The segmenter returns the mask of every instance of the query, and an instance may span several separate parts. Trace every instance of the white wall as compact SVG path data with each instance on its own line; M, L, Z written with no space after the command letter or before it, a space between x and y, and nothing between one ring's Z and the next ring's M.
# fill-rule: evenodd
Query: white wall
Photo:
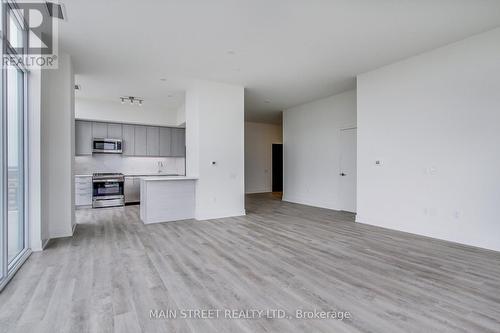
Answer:
M186 120L186 116L185 103L184 103L177 109L176 114L176 126L185 126Z
M500 149L500 28L362 75L358 76L358 222L380 226L496 250L500 250ZM380 166L374 165L377 158L384 163Z
M34 251L41 251L44 243L49 239L49 228L48 223L42 224L41 213L41 139L41 70L38 68L32 68L28 77L28 124L29 128L28 143L29 148L28 157L29 168L28 183L28 211L30 242L30 248Z
M42 178L41 185L41 204L42 226L48 226L49 238L72 236L72 228L75 222L74 211L74 183L73 179L74 145L74 78L71 57L67 54L61 53L59 57L59 70L42 70L41 107L41 174Z
M80 119L94 120L116 122L143 124L159 126L177 126L177 110L168 110L145 102L143 106L131 105L128 103L123 104L119 101L109 101L89 99L80 98L76 98L75 105L75 118Z
M186 142L187 176L199 176L196 188L196 219L206 219L240 215L244 215L244 87L212 82L198 81L189 88L186 94Z
M343 93L285 110L283 114L284 172L284 187L283 200L298 203L332 209L340 209L339 191L340 181L339 177L340 159L340 129L356 126L356 91L349 91Z
M245 193L260 193L272 191L272 144L278 144L282 143L282 125L249 122L245 122Z

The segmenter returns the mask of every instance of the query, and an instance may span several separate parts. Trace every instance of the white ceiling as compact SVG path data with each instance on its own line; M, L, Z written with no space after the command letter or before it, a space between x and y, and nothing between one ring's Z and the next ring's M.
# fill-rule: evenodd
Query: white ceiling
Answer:
M500 26L500 0L203 0L62 0L66 7L67 20L60 25L61 47L73 56L78 83L82 85L81 97L116 100L121 95L143 96L146 101L174 109L183 101L183 93L190 79L205 79L243 85L246 89L246 116L248 120L268 122L279 121L279 111L309 101L353 88L358 74L493 28Z

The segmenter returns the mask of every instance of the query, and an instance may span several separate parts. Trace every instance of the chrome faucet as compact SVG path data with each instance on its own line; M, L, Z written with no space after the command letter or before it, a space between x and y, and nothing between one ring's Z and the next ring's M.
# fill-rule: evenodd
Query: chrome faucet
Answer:
M157 163L158 169L158 173L162 173L163 169L164 166L163 161L158 161Z

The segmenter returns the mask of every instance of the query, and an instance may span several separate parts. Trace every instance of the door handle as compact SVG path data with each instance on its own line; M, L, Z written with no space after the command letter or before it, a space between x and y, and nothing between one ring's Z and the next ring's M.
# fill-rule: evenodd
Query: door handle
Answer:
M346 174L342 172L341 174L340 172L340 176L346 176Z

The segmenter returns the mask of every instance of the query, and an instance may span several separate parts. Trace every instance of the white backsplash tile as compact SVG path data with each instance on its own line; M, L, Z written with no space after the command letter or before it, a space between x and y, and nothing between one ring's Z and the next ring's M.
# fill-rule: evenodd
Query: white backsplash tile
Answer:
M90 156L75 156L75 174L91 174L97 172L119 172L125 174L154 174L159 172L164 173L184 175L185 173L185 159L172 157L163 158L149 157L125 157L120 155L104 154L97 154Z

